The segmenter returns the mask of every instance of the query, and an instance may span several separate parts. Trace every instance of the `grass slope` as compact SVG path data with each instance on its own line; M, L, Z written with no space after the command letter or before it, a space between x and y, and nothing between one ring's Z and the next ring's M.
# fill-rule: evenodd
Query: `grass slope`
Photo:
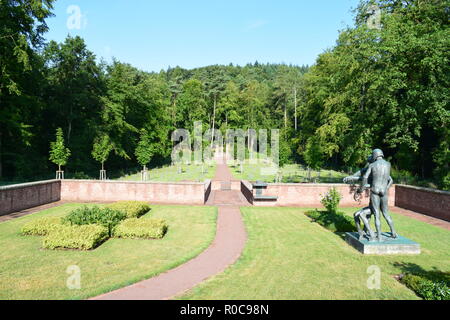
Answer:
M168 182L191 181L202 182L207 179L211 179L214 177L216 169L216 165L211 166L211 167L205 164L203 168L204 172L202 174L202 165L197 165L192 164L190 165L182 165L182 173L178 173L176 166L167 166L159 168L150 169L148 175L149 181ZM117 180L128 181L141 181L141 173L137 173L118 178Z
M196 287L180 298L185 299L357 299L420 299L412 292L392 277L407 270L433 270L450 271L450 231L445 230L398 214L393 214L394 221L400 234L420 243L422 247L422 254L415 256L364 256L350 246L338 235L313 222L303 214L308 209L290 208L266 208L249 207L241 209L248 234L248 242L240 259L223 273L212 278ZM367 268L376 264L381 270L381 290L368 290L367 285L368 276ZM347 214L351 214L355 209L343 209Z
M164 238L159 240L110 239L96 249L88 252L61 250L54 251L41 249L43 237L23 236L19 234L22 225L31 220L45 216L61 216L82 205L80 204L67 204L0 224L0 293L0 299L80 299L90 297L146 279L186 262L200 253L209 246L214 237L217 212L215 207L151 206L152 210L140 219L153 218L161 218L167 221L169 228ZM81 290L69 290L66 286L68 275L66 271L69 265L78 265L81 269Z
M256 180L268 182L270 183L275 181L276 177L276 173L273 173L269 170L264 171L264 168L270 168L269 166L262 163L253 164L245 163L243 166L243 171L241 174L239 165L234 166L230 166L231 171L234 178L240 180L256 181ZM293 164L288 164L281 168L282 182L296 182L294 183L305 182L308 180L308 171L299 165ZM343 178L347 176L347 174L332 170L321 170L319 180L317 171L311 170L310 177L311 182L317 181L327 183L341 183Z

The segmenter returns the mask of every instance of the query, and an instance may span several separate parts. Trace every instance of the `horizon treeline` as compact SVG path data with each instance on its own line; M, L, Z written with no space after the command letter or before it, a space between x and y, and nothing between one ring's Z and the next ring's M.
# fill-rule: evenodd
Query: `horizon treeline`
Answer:
M312 168L331 167L335 168L363 166L372 148L381 148L394 167L435 182L439 188L450 189L449 89L450 85L449 54L450 50L449 1L425 0L398 1L394 0L362 1L355 11L355 26L341 31L335 45L320 55L312 67L280 64L215 65L188 70L178 67L156 72L145 72L126 63L115 60L110 63L99 61L81 38L68 36L63 43L47 42L43 37L47 28L44 20L51 15L53 0L41 1L36 0L20 1L0 1L0 180L16 180L52 176L56 168L49 160L49 146L58 128L62 128L66 145L72 153L65 169L69 177L97 176L99 165L91 156L93 140L106 135L110 138L113 153L106 164L109 171L126 171L139 166L135 156L135 151L142 128L148 132L153 154L152 166L170 163L170 156L173 144L169 137L176 127L192 130L194 121L202 121L204 130L214 127L225 132L226 128L280 129L280 163L302 163ZM370 27L366 22L373 16L375 3L381 11L378 26Z

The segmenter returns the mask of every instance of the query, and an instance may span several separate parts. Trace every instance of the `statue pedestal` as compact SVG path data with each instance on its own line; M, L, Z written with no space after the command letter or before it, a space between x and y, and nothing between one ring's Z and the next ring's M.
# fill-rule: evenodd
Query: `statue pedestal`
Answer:
M364 254L381 255L390 255L397 254L395 255L408 254L420 254L420 244L401 236L395 239L391 238L390 233L382 233L382 242L375 241L371 242L364 238L363 240L359 240L359 234L356 232L346 232L346 242L353 247L359 251Z

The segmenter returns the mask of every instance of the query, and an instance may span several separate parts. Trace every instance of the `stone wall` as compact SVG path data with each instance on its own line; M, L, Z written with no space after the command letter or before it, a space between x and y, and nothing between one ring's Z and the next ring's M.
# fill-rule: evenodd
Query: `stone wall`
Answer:
M251 183L245 180L242 180L241 183L241 192L250 204L254 204L253 190L252 185Z
M418 187L401 185L396 185L395 204L399 207L409 210L415 211L424 214L444 220L450 221L450 192Z
M41 181L37 182L13 185L0 187L0 215L3 215L46 204L60 200L61 190L61 181L57 180L50 180L46 181Z
M353 192L350 185L342 184L294 184L274 183L268 185L266 189L263 189L262 196L274 196L278 198L276 202L269 202L268 204L280 206L290 206L309 207L313 208L318 207L322 207L321 202L321 196L326 194L330 188L335 187L341 193L342 197L340 205L346 207L358 207L368 205L369 201L368 192L364 193L360 204L353 199ZM395 202L395 188L394 186L390 188L389 206L393 206Z
M97 201L104 202L110 202L122 200L128 200L147 201L153 203L160 203L201 205L205 204L205 183L187 182L171 183L173 182L140 182L118 181L77 180L62 180L61 191L61 200L77 202L93 202Z

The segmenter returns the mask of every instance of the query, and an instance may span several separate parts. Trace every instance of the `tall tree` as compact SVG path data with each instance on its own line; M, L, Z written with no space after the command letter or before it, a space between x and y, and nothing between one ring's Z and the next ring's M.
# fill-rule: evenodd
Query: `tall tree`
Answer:
M35 50L41 47L43 40L42 36L48 29L45 19L52 16L53 0L9 0L0 2L0 127L0 177L2 177L4 161L8 163L10 173L17 173L15 163L25 159L22 154L26 151L23 147L29 148L32 132L28 114L36 110L30 109L36 105L35 90L36 85L40 83L41 77L37 78L35 73L38 58Z

